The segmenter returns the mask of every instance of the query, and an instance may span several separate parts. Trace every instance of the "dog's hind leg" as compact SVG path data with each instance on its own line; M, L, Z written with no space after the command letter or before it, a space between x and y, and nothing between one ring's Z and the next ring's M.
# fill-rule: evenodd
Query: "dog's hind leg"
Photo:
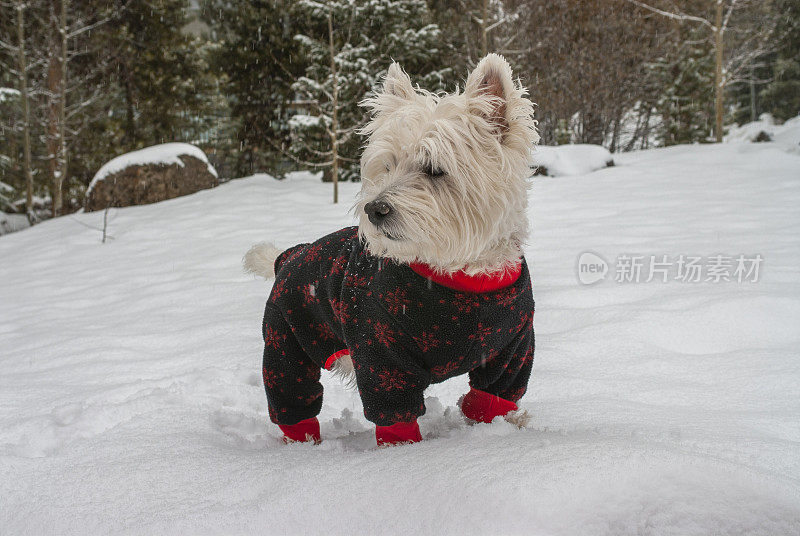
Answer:
M319 380L321 376L321 367L305 353L281 314L273 305L267 303L262 330L265 343L262 369L263 381L267 398L270 420L279 426L283 432L285 441L320 441L319 424L316 418L320 411L322 403L323 387Z

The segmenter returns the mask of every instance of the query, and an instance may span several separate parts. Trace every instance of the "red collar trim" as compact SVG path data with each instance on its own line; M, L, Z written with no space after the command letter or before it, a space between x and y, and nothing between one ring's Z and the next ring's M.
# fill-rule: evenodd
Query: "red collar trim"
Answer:
M516 266L509 270L487 274L483 273L470 276L462 271L446 274L436 273L429 265L421 263L409 263L410 268L417 274L438 284L455 290L478 293L496 291L513 285L518 279L522 270L522 265L520 261Z

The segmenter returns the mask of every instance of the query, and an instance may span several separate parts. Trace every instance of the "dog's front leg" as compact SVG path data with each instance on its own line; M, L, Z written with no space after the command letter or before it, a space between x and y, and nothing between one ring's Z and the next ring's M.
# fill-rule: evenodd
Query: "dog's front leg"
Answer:
M376 441L379 446L386 446L418 442L422 439L417 420L425 412L424 399L424 391L430 383L430 376L428 372L414 363L412 359L390 354L389 348L353 356L357 383L362 400L366 418L376 424Z
M528 324L521 333L518 341L499 352L497 356L469 373L471 390L462 398L460 404L462 412L470 421L489 423L496 417L501 416L520 427L524 427L529 418L527 412L517 413L518 409L516 402L525 394L533 363L534 347L534 333L532 325Z

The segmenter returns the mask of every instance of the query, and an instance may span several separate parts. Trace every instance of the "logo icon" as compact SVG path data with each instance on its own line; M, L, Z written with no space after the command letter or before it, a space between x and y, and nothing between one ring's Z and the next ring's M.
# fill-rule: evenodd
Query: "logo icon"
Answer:
M604 279L608 272L608 265L607 261L597 254L592 252L587 251L580 254L577 264L577 276L580 283L584 285L590 285L598 282Z

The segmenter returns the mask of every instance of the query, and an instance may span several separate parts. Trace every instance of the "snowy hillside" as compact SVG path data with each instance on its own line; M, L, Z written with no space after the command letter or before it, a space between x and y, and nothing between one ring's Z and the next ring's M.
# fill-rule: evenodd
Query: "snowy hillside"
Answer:
M587 535L652 534L799 534L800 525L800 157L768 144L677 147L615 156L616 166L582 177L536 178L530 193L533 234L525 252L533 270L538 344L531 386L520 405L534 416L530 427L520 431L506 422L466 427L454 405L467 388L464 377L430 388L422 428L424 443L377 450L371 425L363 419L359 398L326 375L321 445L282 445L278 428L268 423L260 372L260 321L270 284L241 274L240 258L251 244L267 239L284 246L311 239L351 223L356 184L342 184L342 204L330 205L330 187L299 173L283 183L261 175L153 205L111 210L109 243L101 244L102 212L61 217L0 240L0 534L510 534ZM618 260L627 256L718 256L763 257L757 282L615 282ZM575 273L578 256L589 250L609 263L606 281L581 286Z

